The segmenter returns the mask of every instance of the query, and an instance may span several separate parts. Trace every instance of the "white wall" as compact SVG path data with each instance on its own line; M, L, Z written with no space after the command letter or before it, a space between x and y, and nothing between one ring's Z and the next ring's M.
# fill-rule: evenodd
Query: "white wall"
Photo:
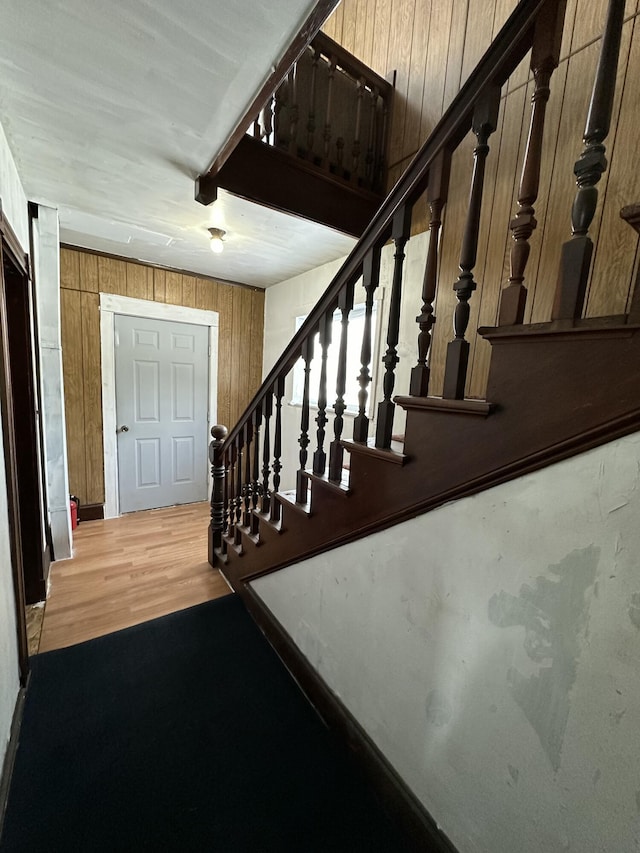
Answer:
M16 633L15 608L11 561L4 456L0 452L0 769L5 755L15 703L19 687L17 637ZM28 219L26 198L3 130L0 125L0 196L4 212L24 249L28 252Z
M308 314L324 292L344 261L340 259L270 287L266 290L265 309L263 377L270 371L294 334L296 317ZM401 323L397 350L401 361L397 368L394 394L407 394L409 390L410 370L416 364L418 327L414 318L420 313L422 284L429 234L423 233L411 239L407 245L403 285ZM377 347L374 351L370 370L376 381L370 388L374 403L369 435L375 435L375 407L382 398L382 370L381 359L386 349L387 319L394 263L393 256L394 247L390 244L383 248L381 262L380 283L375 297L380 300ZM299 463L300 408L285 404L283 408L283 454L282 489L293 488ZM316 447L315 409L311 415L309 459ZM394 433L404 432L404 413L401 409L395 412ZM346 413L343 437L352 438L352 417ZM354 302L365 302L365 293L359 281L356 287ZM333 436L333 420L329 419L325 452ZM290 376L286 384L285 401L291 401L292 382ZM331 407L335 401L335 388L328 386L328 398ZM340 341L334 340L331 346L337 348Z
M629 853L640 849L640 575L638 556L640 552L640 434L635 434L514 481L451 504L403 524L257 580L253 586L323 678L349 708L462 853L565 853Z
M57 210L48 206L38 205L38 218L34 220L34 260L38 327L42 409L41 414L45 447L48 518L51 529L55 560L71 557L72 539L68 497L69 493L61 341L59 254L59 230Z

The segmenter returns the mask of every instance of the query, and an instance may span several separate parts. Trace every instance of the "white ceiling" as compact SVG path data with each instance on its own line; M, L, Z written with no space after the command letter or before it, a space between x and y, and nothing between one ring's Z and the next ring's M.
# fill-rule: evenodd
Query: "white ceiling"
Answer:
M195 176L205 171L315 4L309 0L228 0L109 0L2 0L0 23L0 116L29 199L59 207L62 242L264 287L348 253L355 240L327 228L254 205L224 193L207 209L193 200ZM215 256L209 249L207 227L213 224L228 231L224 253Z

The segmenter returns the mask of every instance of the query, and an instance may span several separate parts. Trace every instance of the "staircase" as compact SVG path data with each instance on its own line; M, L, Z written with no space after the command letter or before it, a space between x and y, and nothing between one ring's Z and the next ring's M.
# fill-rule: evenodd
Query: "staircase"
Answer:
M593 249L589 232L598 200L597 184L606 168L605 145L611 117L625 2L610 0L583 143L574 171L578 190L567 202L567 241L563 246L553 308L546 323L524 324L528 293L524 283L531 241L535 238L535 208L539 187L546 107L553 70L558 64L566 4L557 0L522 0L420 151L373 218L354 249L233 428L214 427L210 451L213 475L208 562L219 568L237 590L259 576L425 512L443 503L485 489L640 428L640 318L637 292L624 315L583 317ZM511 230L510 275L500 297L497 326L480 328L477 334L492 347L486 394L481 398L464 397L468 385L470 301L479 285L474 278L490 137L496 128L502 87L529 51L534 87L516 209L504 232ZM442 248L440 231L457 150L470 130L476 138L468 206L462 233L446 235L458 241L459 275L455 285L454 337L447 345L442 396L430 395L437 290L450 285L439 276ZM417 360L411 371L409 394L395 395L405 253L412 231L412 214L423 197L429 209L429 241L418 317ZM367 404L373 381L371 330L373 306L380 279L381 252L390 240L394 248L381 399L374 420ZM350 435L345 428L349 317L357 297L365 306L357 414ZM300 358L304 376L299 435L284 434L282 413L288 378ZM334 405L328 408L327 357L334 311L341 320ZM294 488L281 490L283 446L298 442L300 450ZM311 431L310 376L316 334L319 347L320 371L315 426ZM638 230L638 205L628 198L622 216L628 225ZM403 436L398 436L398 410L407 413ZM334 435L326 435L331 413Z

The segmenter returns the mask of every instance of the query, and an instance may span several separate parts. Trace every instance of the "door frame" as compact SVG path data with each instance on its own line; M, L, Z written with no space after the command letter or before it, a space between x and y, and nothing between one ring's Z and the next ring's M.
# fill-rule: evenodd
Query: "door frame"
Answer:
M209 429L216 424L217 412L217 364L219 317L218 312L150 301L100 292L100 322L102 377L103 437L105 494L104 517L111 518L120 516L118 477L116 401L115 384L115 314L208 326L209 331L209 385L208 418ZM209 486L211 476L209 471Z

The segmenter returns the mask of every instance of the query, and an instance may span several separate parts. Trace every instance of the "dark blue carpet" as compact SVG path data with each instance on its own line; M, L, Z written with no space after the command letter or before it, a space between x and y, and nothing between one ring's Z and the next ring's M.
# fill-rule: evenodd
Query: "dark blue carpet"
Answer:
M40 655L32 660L32 673L0 851L63 853L102 851L215 851L219 853L378 853L401 853L407 849L403 835L388 819L341 747L336 744L253 622L238 596L230 596L66 649Z

